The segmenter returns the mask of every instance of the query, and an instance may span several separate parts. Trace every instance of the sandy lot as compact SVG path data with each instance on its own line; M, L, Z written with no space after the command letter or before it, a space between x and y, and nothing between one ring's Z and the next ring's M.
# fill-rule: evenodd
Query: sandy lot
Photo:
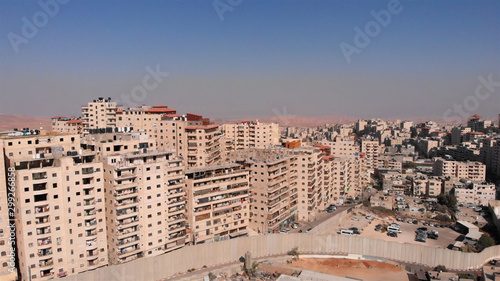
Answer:
M420 227L424 226L421 224L415 225L401 222L397 222L400 226L402 233L398 234L397 238L387 236L387 232L375 231L374 229L377 224L383 222L380 220L376 220L370 225L373 227L368 227L362 232L361 237L366 237L376 239L381 239L389 241L396 241L402 243L406 243L423 244L427 246L439 247L443 248L447 248L449 244L454 244L456 239L460 236L460 234L448 228L433 227L425 226L429 230L435 230L439 232L439 237L437 240L431 239L427 239L425 243L415 241L415 231Z
M394 219L396 218L388 217L383 218L375 216L372 213L373 218L371 221L365 218L365 216L371 214L365 210L356 209L354 213L347 216L340 222L340 225L332 226L335 232L352 227L358 227L361 232L360 237L365 237L375 239L380 239L388 241L394 241L404 243L423 244L427 246L446 248L451 244L454 244L456 240L461 234L449 228L433 227L426 226L428 230L437 230L439 234L439 238L437 240L429 239L424 243L415 241L415 232L418 228L423 226L421 221L416 225L403 222L398 222ZM387 225L392 222L396 222L400 225L402 233L398 234L397 238L387 236L387 232L375 231L375 226L378 224ZM356 216L359 220L359 222L351 219Z
M410 280L407 272L391 264L373 261L341 259L303 258L302 258L289 265L289 266L300 269L313 271L344 277L358 278L358 279L374 281L397 281Z

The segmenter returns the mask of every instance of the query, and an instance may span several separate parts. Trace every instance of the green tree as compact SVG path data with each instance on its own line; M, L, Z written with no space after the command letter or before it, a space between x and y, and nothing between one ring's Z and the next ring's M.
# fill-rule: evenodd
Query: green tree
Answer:
M486 248L495 245L495 243L494 239L489 236L490 235L484 234L483 234L479 240L478 245L478 250L481 251Z
M439 265L435 267L434 270L434 271L438 271L447 272L447 270L445 266L443 265Z
M298 247L295 247L291 250L287 253L287 254L292 256L297 259L299 258L299 254Z
M456 208L457 201L456 197L452 194L441 194L436 198L438 199L438 203L442 205L447 207L450 211L455 212L457 211L457 206Z

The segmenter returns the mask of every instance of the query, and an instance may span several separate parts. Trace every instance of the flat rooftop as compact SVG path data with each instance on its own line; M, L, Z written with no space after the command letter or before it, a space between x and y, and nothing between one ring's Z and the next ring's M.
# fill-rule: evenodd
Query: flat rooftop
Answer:
M233 163L227 163L229 164L218 165L206 167L197 168L193 169L189 169L185 171L185 174L196 173L210 171L221 169L226 169L240 167L241 165Z

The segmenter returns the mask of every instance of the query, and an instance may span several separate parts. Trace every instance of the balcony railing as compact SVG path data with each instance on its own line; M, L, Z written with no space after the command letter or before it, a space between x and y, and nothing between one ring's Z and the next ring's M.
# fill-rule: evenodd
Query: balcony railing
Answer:
M45 178L47 178L47 174L45 172L43 173L33 173L32 176L33 180L47 179Z
M39 250L37 254L39 255L37 256L47 256L52 254L52 252L51 247L50 249L40 250Z
M42 239L37 241L38 246L41 246L48 245L52 244L52 242L50 238L46 238L48 239Z
M50 210L49 206L44 206L40 207L35 207L35 214L44 213L49 212L49 208Z
M139 237L137 236L135 236L133 237L121 240L116 243L116 246L120 246L128 244L139 240Z
M83 168L82 170L82 174L92 174L94 172L93 168Z
M39 263L39 267L53 266L52 265L54 264L52 259L50 260L44 261L40 261Z

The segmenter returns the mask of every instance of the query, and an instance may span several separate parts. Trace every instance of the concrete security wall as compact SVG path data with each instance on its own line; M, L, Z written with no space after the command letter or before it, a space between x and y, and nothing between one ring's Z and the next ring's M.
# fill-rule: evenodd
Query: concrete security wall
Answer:
M335 225L340 225L340 221L345 217L347 216L347 214L353 209L347 209L343 211L330 218L324 222L317 226L313 228L310 232L310 233L315 234L336 234L336 231L330 226Z
M429 266L443 265L450 269L464 270L480 268L486 260L500 257L500 246L491 247L478 254L460 252L414 244L401 243L357 237L329 234L322 235L309 233L295 234L277 234L247 237L224 241L185 247L176 251L155 257L140 259L121 265L106 267L65 278L66 281L96 281L100 280L113 281L121 281L158 280L187 272L191 268L199 269L205 266L209 267L237 261L248 251L256 258L272 255L286 254L290 250L297 246L300 253L329 254L345 253L372 256L398 261Z

